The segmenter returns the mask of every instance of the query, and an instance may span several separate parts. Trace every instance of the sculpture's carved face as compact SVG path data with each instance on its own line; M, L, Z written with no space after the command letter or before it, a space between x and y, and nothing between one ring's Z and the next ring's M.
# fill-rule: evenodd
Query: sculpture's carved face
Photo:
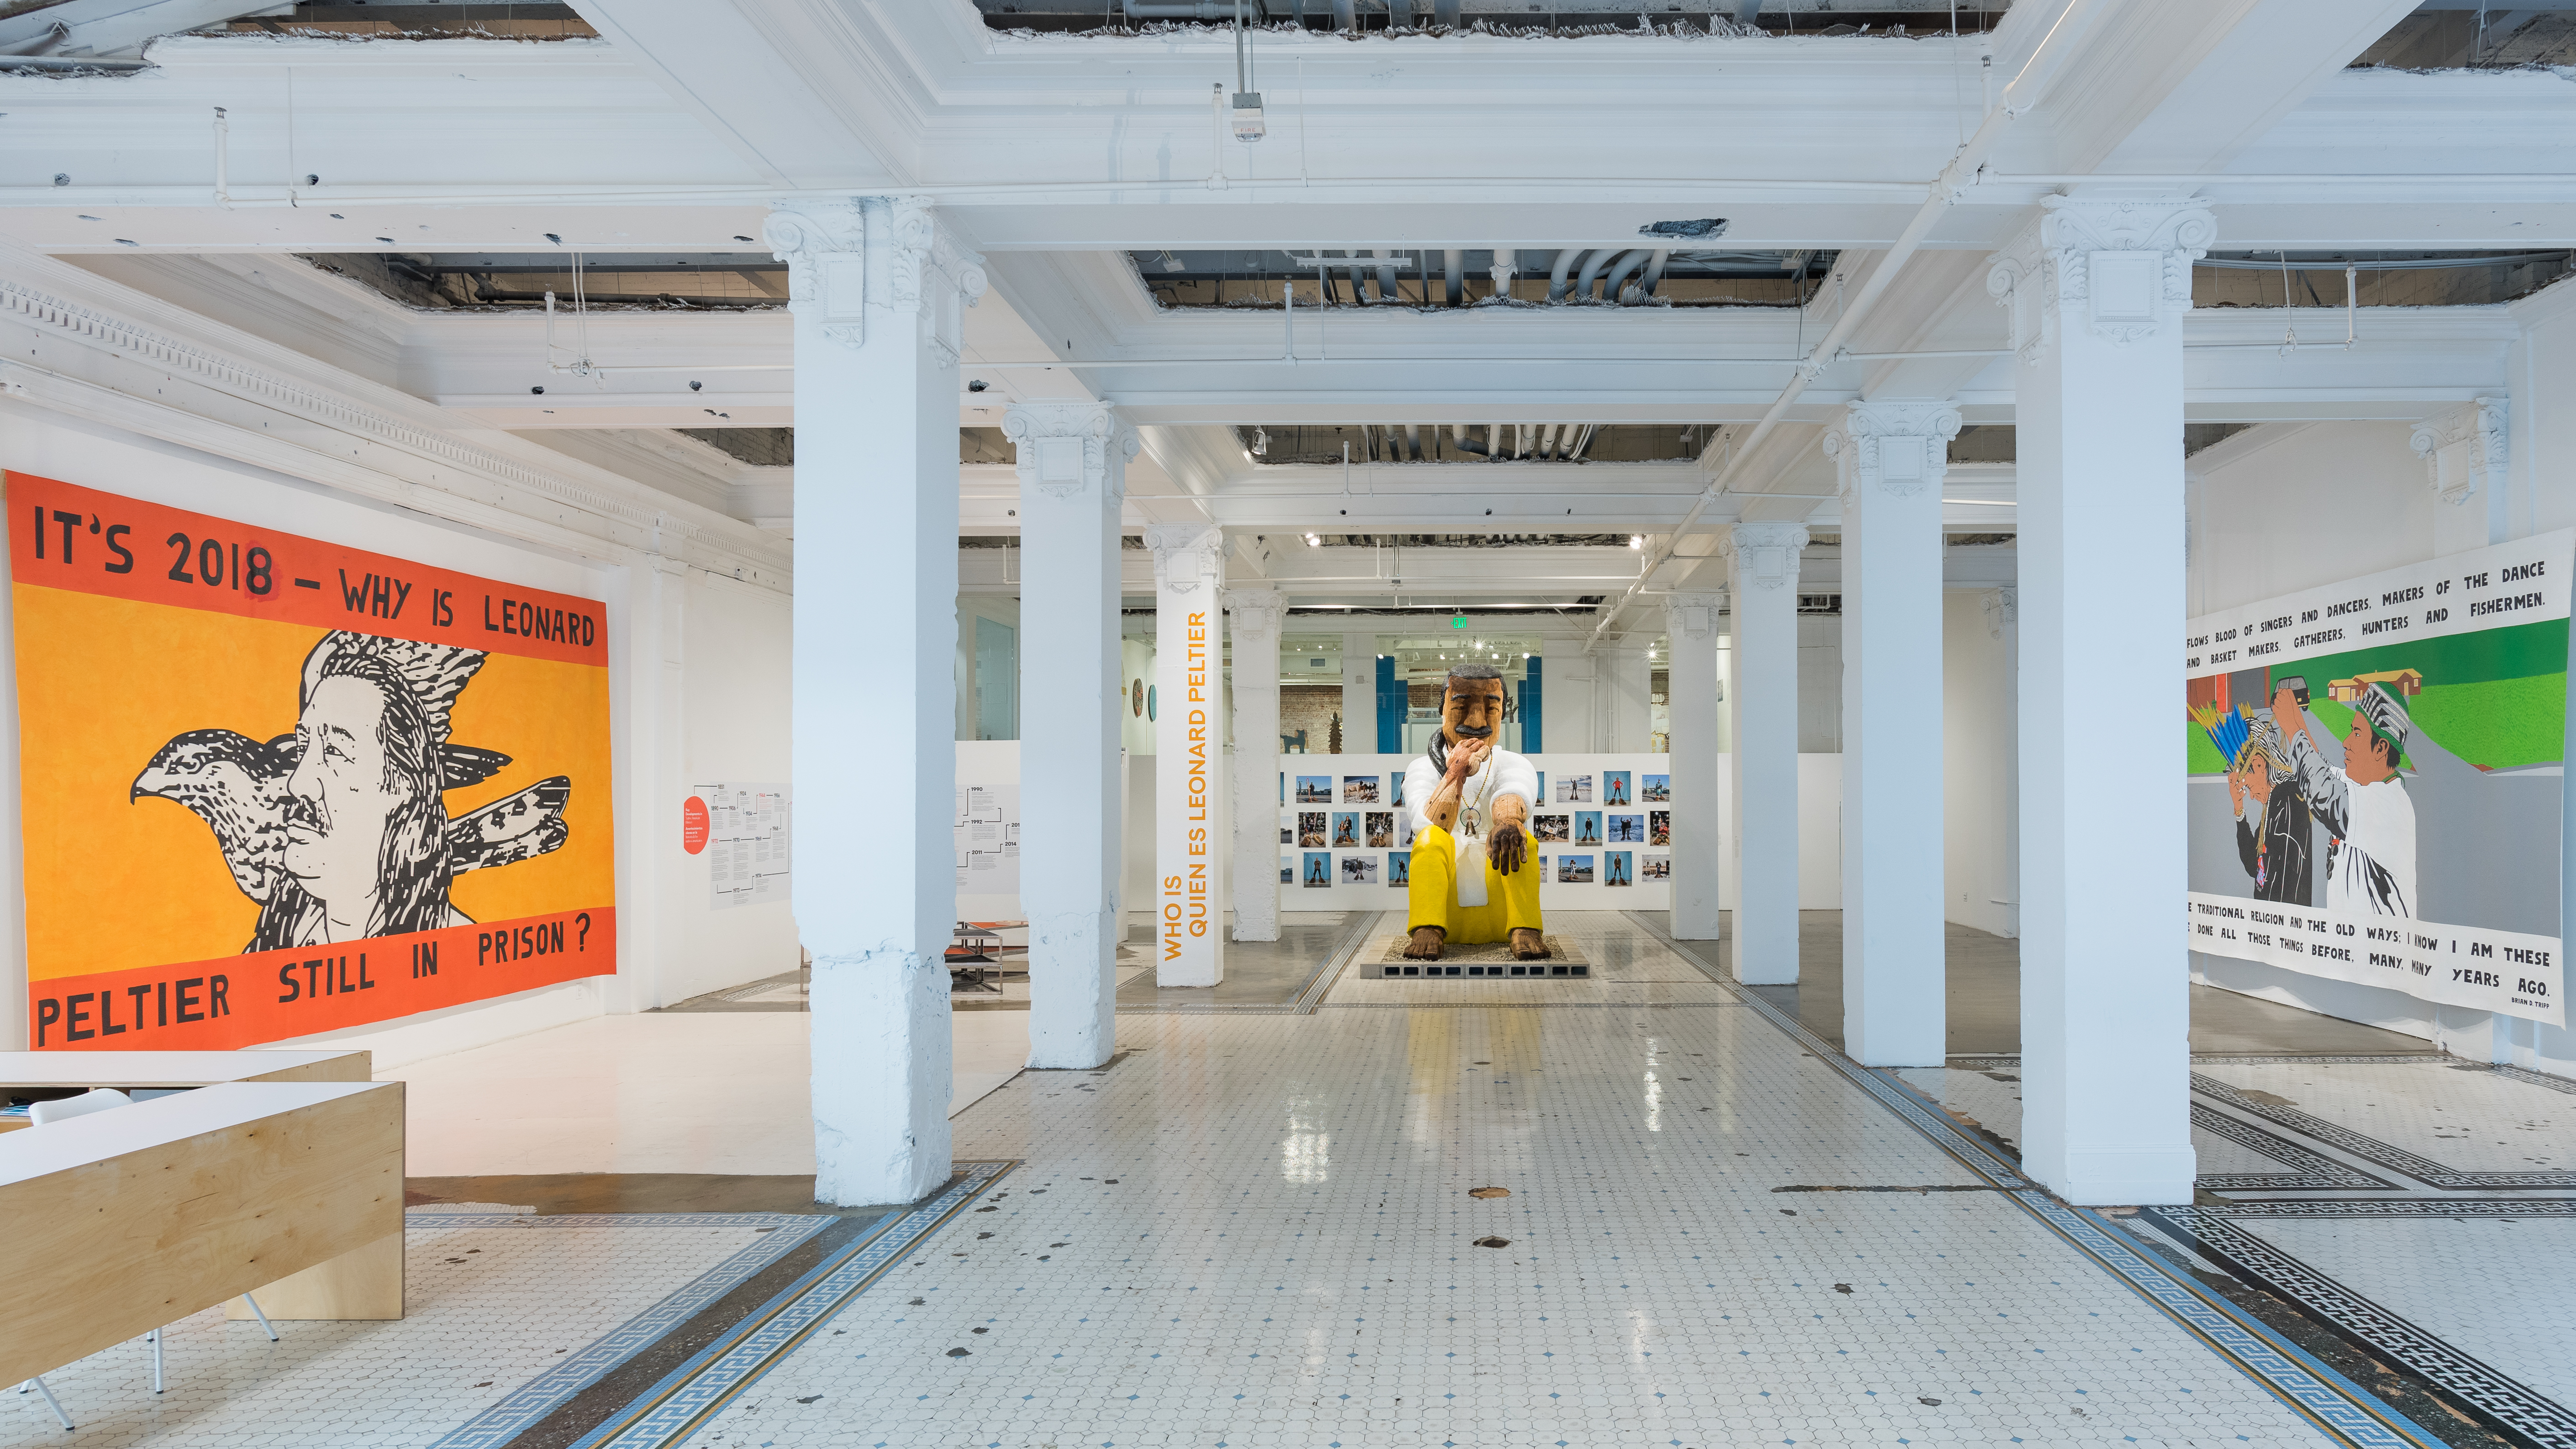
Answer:
M1503 681L1499 679L1458 679L1449 681L1443 704L1443 735L1452 744L1472 739L1494 739L1503 720L1506 698Z

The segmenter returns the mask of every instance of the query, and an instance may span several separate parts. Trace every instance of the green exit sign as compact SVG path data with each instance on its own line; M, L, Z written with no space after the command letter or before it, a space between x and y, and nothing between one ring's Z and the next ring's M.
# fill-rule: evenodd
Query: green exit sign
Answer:
M1462 616L1454 617L1451 622L1452 628L1462 630L1468 628L1468 619Z

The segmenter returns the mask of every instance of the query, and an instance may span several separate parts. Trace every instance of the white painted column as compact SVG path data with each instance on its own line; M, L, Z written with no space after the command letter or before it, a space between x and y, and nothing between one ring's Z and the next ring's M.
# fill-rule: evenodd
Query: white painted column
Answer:
M928 206L912 198L792 203L767 218L767 242L790 267L799 452L794 493L801 562L792 630L795 905L801 937L814 956L811 1023L818 1201L842 1205L913 1202L949 1176L950 1018L944 952L955 919L952 844L958 500L957 373L963 311L985 288L979 257L958 247Z
M1123 925L1118 898L1121 827L1120 716L1125 704L1120 660L1121 526L1125 465L1141 442L1109 406L1088 402L1035 402L1009 408L1002 429L1016 444L1022 555L1020 662L1021 898L1029 926L1031 1068L1090 1068L1114 1055L1115 960Z
M1995 633L2003 643L2003 675L2007 692L2003 742L2006 765L2004 797L2001 802L2003 851L2002 881L2008 899L2002 903L2007 926L2002 935L2018 939L2021 883L2019 841L2020 832L2019 703L2020 666L2017 586L1998 588L1992 603Z
M1206 987L1222 982L1226 861L1230 839L1226 827L1221 658L1223 534L1214 524L1151 525L1144 536L1153 558L1157 600L1155 889L1151 899L1157 986Z
M634 554L623 568L623 597L610 609L612 644L625 652L628 709L622 713L619 806L616 819L619 919L636 924L621 948L618 974L606 984L609 1011L644 1012L669 1004L671 968L683 937L681 898L672 887L687 859L679 837L680 801L687 786L684 750L684 664L686 567L683 561L648 548Z
M1279 890L1277 881L1280 753L1280 635L1287 608L1287 597L1275 589L1228 589L1224 596L1233 663L1233 748L1231 897L1234 911L1233 940L1272 941L1279 939Z
M1960 415L1949 403L1929 400L1875 400L1851 404L1822 440L1841 480L1843 585L1843 992L1845 1052L1868 1067L1940 1066L1945 1058L1946 1001L1943 804L1942 537L1939 501L1948 441L1960 430Z
M1375 630L1353 630L1342 633L1341 674L1342 754L1372 754L1377 752L1375 675L1376 639Z
M1719 806L1717 649L1722 598L1714 592L1668 594L1662 601L1669 645L1668 698L1671 833L1670 930L1676 939L1715 940L1720 937L1723 866Z
M2213 214L2187 197L2111 194L2042 200L2043 214L1993 260L1987 289L2010 308L2017 368L2024 1162L2028 1174L2079 1205L2190 1202L2195 1163L2188 1122L2188 965L2182 908L2186 882L2185 780L2173 734L2173 630L2184 617L2183 324L2190 305L2191 264L2214 239Z
M1737 980L1749 984L1795 984L1799 979L1798 593L1799 557L1810 536L1802 524L1758 521L1733 525L1721 544L1728 558L1732 627L1728 697L1734 811L1731 837L1724 846L1741 884L1733 904L1732 967Z

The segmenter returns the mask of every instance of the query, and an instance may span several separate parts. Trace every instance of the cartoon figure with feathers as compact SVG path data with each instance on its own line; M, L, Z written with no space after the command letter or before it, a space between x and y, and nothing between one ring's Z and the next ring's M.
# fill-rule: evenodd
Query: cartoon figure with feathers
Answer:
M297 730L264 743L220 727L187 731L160 748L132 785L130 800L157 797L185 806L208 824L239 889L262 908L245 954L471 924L449 899L454 876L540 856L565 844L570 779L558 775L452 820L442 794L486 780L512 762L506 754L449 743L451 709L487 657L480 651L334 630L319 640L302 665Z

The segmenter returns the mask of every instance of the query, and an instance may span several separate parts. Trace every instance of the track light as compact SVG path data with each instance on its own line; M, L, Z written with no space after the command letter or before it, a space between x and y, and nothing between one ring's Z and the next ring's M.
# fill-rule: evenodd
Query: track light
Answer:
M1643 535L1632 535L1627 545L1633 550L1642 550L1644 543Z
M1310 532L1304 535L1305 540L1310 547L1320 547L1320 538L1315 534Z

